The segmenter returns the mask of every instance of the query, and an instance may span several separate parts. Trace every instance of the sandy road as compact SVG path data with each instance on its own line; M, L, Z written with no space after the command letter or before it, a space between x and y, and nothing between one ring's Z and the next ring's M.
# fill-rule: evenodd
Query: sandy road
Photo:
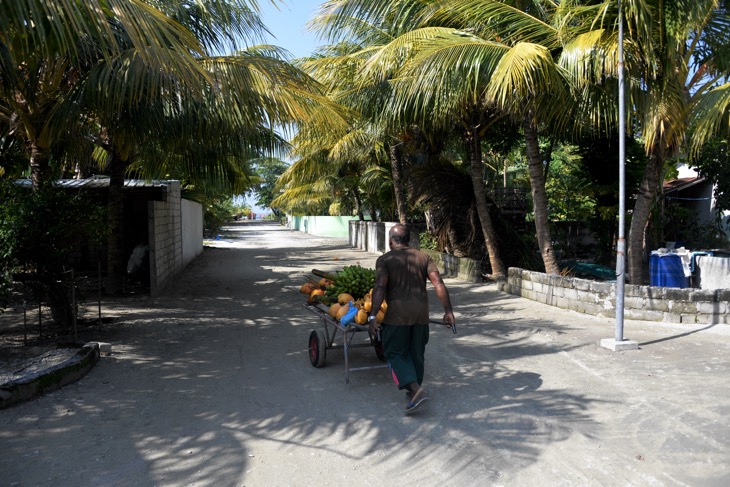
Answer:
M377 256L349 248L344 241L314 237L275 226L243 223L227 228L224 239L205 249L163 298L106 302L105 311L118 319L94 338L112 343L114 351L80 381L36 400L0 412L0 485L27 486L361 486L394 484L424 486L547 485L585 486L666 485L730 485L730 334L726 325L692 327L651 323L626 322L626 336L640 342L641 350L616 354L596 346L600 339L613 336L613 321L560 310L497 292L495 286L447 280L459 321L459 335L433 328L427 352L427 385L431 399L419 415L403 416L404 395L395 388L384 369L352 372L350 385L345 385L342 353L330 351L325 369L310 366L306 348L310 330L319 326L314 316L299 307L303 299L297 289L311 269L333 270L356 263L372 267ZM352 360L362 365L379 363L370 348L352 351ZM438 302L432 295L432 317L441 317Z

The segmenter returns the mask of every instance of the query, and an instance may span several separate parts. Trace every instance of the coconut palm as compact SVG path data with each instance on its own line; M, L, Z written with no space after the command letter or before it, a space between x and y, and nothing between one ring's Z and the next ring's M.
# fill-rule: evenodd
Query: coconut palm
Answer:
M428 140L419 128L408 124L398 126L388 125L383 117L384 102L390 95L390 87L387 81L397 68L397 62L383 70L383 76L376 78L362 77L363 70L382 47L409 29L410 20L408 15L403 15L400 9L404 8L414 15L425 5L421 2L415 1L397 2L382 5L380 10L372 11L378 5L349 1L333 1L323 3L311 23L312 28L336 44L323 51L323 55L304 64L304 68L329 88L329 92L334 100L356 111L367 123L379 126L379 130L386 135L379 143L385 147L388 155L394 197L399 221L405 225L408 215L408 203L405 191L411 160L427 157Z
M660 183L665 163L684 149L689 127L695 125L695 147L718 131L727 129L729 59L728 36L730 25L726 1L709 0L665 2L652 0L624 1L626 68L628 84L627 106L630 110L628 133L637 133L643 141L648 159L631 217L628 251L628 272L632 283L642 283L644 279L644 233ZM565 23L573 26L573 36L564 53L563 65L572 72L575 80L593 84L617 76L617 11L614 4L600 3L589 7L566 12Z
M21 104L8 112L46 115L29 121L24 132L31 142L32 166L35 174L43 175L43 158L54 141L71 133L91 140L107 153L106 161L110 179L110 226L113 237L109 246L109 274L113 277L121 272L121 192L125 170L145 148L162 140L171 158L188 169L187 174L239 184L244 172L231 170L231 157L261 156L282 142L269 134L272 126L283 126L315 114L327 100L317 95L312 81L280 56L277 49L268 46L239 50L234 57L214 54L224 46L236 47L242 35L256 34L264 30L248 0L221 2L215 0L188 2L164 1L149 2L161 10L137 0L119 0L111 10L105 2L90 1L86 12L84 2L37 2L22 0L27 9L2 4L3 24L2 51L3 87L7 87L5 100L25 99L16 95L28 62L40 58L38 73L52 73L51 80L34 83L54 95L44 111ZM195 148L194 140L207 140L208 153L217 157L194 160L202 151ZM79 28L40 22L45 17L83 23ZM23 25L39 26L27 33ZM45 101L33 93L28 99ZM109 291L119 287L111 279ZM338 117L330 111L330 123Z
M406 183L405 179L411 165L408 161L418 159L422 163L428 158L433 146L439 144L412 119L389 116L387 100L392 96L392 86L388 81L394 77L400 66L409 56L409 47L405 41L388 51L394 40L409 32L426 3L417 1L381 2L338 1L324 3L312 24L324 35L335 41L342 38L357 39L358 44L343 56L327 58L311 64L322 72L323 67L334 64L348 67L352 73L344 87L340 82L340 77L334 79L331 85L338 101L356 109L367 119L385 129L391 136L384 145L387 149L398 216L401 223L406 223L407 208L404 190ZM497 258L493 268L502 273L496 247L490 253L490 257ZM385 48L391 56L386 59L381 53ZM329 69L324 71L325 75L333 71ZM371 66L377 66L377 72Z
M204 73L193 57L193 53L203 53L200 45L191 33L159 11L142 2L129 0L112 2L92 0L81 2L62 0L51 2L32 0L0 3L0 112L8 129L4 140L14 139L22 141L27 148L33 185L36 189L56 176L62 148L75 128L87 121L82 117L67 118L63 123L57 123L63 106L68 106L69 93L85 83L94 67L132 60L144 65L149 70L161 73L158 79L170 79L169 73L176 73L177 83L201 85ZM52 295L59 276L48 276L48 293ZM69 312L54 310L54 316L71 316ZM145 88L136 87L143 94Z
M79 119L68 120L54 131L49 124L59 106L64 103L69 90L83 82L91 67L123 57L130 47L134 50L136 59L149 69L164 73L176 73L178 79L187 83L198 82L203 73L192 54L202 52L200 45L191 33L159 11L142 2L134 1L115 1L113 8L104 0L92 0L81 2L66 0L47 2L36 0L19 0L0 3L0 116L7 117L11 135L24 141L28 149L32 178L35 187L53 177L49 160L53 145L68 136L67 127ZM120 34L125 37L127 46L120 42Z
M427 2L396 2L391 11L412 15L414 4L425 5L411 21L411 29L393 41L370 59L364 78L383 78L396 66L405 65L397 71L393 104L381 112L400 118L401 123L412 116L420 126L458 124L464 127L464 140L470 155L474 188L478 201L485 202L482 178L482 137L493 123L506 115L523 126L530 170L538 241L547 272L558 273L558 266L552 249L545 191L545 167L538 143L538 129L556 116L557 106L564 110L571 100L566 80L554 60L559 47L558 32L541 18L547 15L540 2L529 2L532 7L529 14L506 3L499 2L454 0ZM480 205L480 216L495 277L504 275L496 244L496 239L485 203ZM387 2L364 1L337 1L343 10L373 13L374 17L387 11Z

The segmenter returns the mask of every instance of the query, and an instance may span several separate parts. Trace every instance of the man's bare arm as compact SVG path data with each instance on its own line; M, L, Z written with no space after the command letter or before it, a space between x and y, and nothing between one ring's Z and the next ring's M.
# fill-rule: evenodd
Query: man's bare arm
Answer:
M455 324L455 319L449 293L439 272L438 271L434 271L428 274L429 279L433 285L436 295L439 299L444 307L445 312L443 320L445 325L450 327Z
M376 316L382 304L385 297L385 291L387 287L388 277L384 275L377 278L375 283L372 298L372 307L370 312L370 316ZM379 330L380 327L376 320L370 320L369 318L368 323L370 332L374 337Z

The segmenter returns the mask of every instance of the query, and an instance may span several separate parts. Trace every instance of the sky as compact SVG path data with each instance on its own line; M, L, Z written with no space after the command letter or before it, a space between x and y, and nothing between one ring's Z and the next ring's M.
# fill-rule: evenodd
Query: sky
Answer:
M309 56L322 43L317 40L315 35L306 31L306 24L313 16L318 6L325 0L284 0L284 5L279 5L278 9L272 5L269 0L259 0L259 5L261 9L263 22L275 38L270 39L269 43L283 48L290 52L294 58ZM270 210L258 207L255 203L256 197L247 194L246 202L252 205L255 213L269 213Z
M275 37L270 43L286 49L292 53L295 58L309 56L317 46L324 43L317 40L314 34L305 31L306 24L313 16L318 6L325 0L284 0L284 4L277 8L271 5L269 0L258 0L262 11L262 19L267 27Z

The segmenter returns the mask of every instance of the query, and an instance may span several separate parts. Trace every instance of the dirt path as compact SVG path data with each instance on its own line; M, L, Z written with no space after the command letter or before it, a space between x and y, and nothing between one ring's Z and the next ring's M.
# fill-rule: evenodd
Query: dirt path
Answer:
M343 354L331 350L324 369L309 366L306 343L316 318L299 306L303 299L297 289L311 269L334 270L356 262L372 268L377 256L348 248L345 241L313 237L277 226L238 224L193 263L165 297L107 304L105 310L119 318L99 338L113 344L113 355L105 358L82 380L41 398L0 412L0 484L16 486L360 486L393 484L429 486L542 485L730 485L730 362L730 333L727 325L689 327L627 322L626 335L642 344L640 350L618 354L597 347L598 340L613 336L613 321L563 311L497 292L494 286L447 280L459 321L459 335L434 328L427 352L427 383L431 400L422 413L407 418L403 413L404 398L382 369L352 372L350 385L344 384ZM370 348L351 352L358 366L379 363ZM441 314L432 298L432 317Z

